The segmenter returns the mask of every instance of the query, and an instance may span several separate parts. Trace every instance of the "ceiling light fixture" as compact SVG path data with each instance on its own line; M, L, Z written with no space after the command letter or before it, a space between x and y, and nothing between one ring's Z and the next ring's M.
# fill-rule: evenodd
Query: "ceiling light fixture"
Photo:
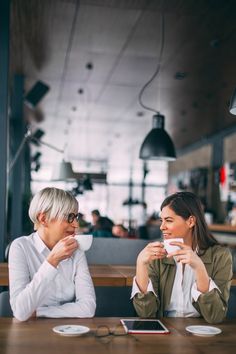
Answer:
M86 175L83 181L83 187L85 191L92 191L93 189L92 181L91 180L89 174L86 174Z
M162 10L161 21L161 41L160 50L157 69L149 80L142 88L139 94L139 102L142 107L156 113L153 117L153 127L144 140L141 146L139 154L139 158L146 160L159 160L172 161L176 159L176 154L175 150L174 145L170 137L164 128L164 121L165 117L158 111L145 105L142 100L142 97L145 90L157 76L160 72L161 64L164 48L164 32L165 28L164 21L164 13Z
M8 170L8 174L10 173L18 159L24 147L27 142L33 143L38 146L43 145L47 146L47 147L52 149L58 152L63 153L64 151L56 147L55 146L43 141L41 141L41 137L45 134L41 129L37 129L33 134L30 128L29 126L17 150L15 155L9 165Z
M164 121L165 117L158 112L157 114L153 116L153 127L146 137L142 144L140 151L140 158L146 160L156 160L154 159L162 160L175 161L176 157L174 145L169 135L164 129Z
M77 180L77 184L76 187L75 187L71 190L72 196L73 194L76 198L78 195L83 195L83 186L81 185L79 180Z
M50 88L49 86L41 81L37 81L36 83L27 94L24 98L24 103L32 109L34 109L36 106L41 100L49 90Z
M236 115L236 87L231 98L229 108L229 112L234 115Z
M64 158L61 162L56 165L53 171L51 179L53 181L72 181L76 180L76 176L73 170L71 162L67 161L65 161Z

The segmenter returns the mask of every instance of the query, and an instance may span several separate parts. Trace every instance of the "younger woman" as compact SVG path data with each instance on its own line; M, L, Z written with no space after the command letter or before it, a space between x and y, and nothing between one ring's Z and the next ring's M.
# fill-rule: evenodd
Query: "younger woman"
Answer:
M224 247L220 246L208 230L200 200L191 192L178 192L166 198L161 206L161 229L164 239L183 238L183 242L174 242L170 243L180 247L180 249L167 255L163 243L158 241L150 243L141 251L137 258L136 277L133 285L132 294L134 305L139 316L144 317L168 316L173 317L197 317L202 316L208 323L217 323L222 321L226 314L232 275L232 259L230 251Z

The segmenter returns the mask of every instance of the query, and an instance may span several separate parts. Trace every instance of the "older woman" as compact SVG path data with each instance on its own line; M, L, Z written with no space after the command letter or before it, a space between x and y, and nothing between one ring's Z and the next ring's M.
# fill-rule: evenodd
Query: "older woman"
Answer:
M23 236L14 240L10 248L9 257L9 267L10 301L14 316L20 321L24 321L33 316L40 317L50 317L54 318L63 317L90 317L94 316L96 306L95 293L84 252L79 250L77 241L74 239L75 231L78 226L78 202L71 194L62 190L55 188L45 188L36 194L32 200L30 205L29 212L30 219L34 223L36 232L28 236Z
M232 259L230 251L225 247L220 246L210 233L206 224L200 200L191 192L178 192L166 198L161 206L161 229L164 239L182 238L183 243L174 241L170 243L180 248L168 254L167 253L162 242L151 242L139 254L137 260L136 276L134 280L132 296L136 310L139 316L148 317L164 316L177 317L197 317L202 316L209 323L221 322L226 315L232 274Z

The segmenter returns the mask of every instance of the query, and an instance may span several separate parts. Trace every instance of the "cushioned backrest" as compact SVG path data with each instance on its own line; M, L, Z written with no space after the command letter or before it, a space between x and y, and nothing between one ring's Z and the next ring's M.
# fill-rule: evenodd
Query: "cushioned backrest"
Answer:
M230 293L229 301L228 303L228 307L227 318L236 318L236 286L231 286Z
M131 292L131 287L107 287L101 286L99 287L95 287L96 297L97 306L95 316L100 317L132 317L137 316L131 299L130 300Z
M13 315L9 300L9 291L4 291L0 293L0 317L12 317Z
M121 264L126 265L135 265L137 256L139 253L146 245L150 241L146 240L134 239L123 239L109 238L105 238L99 237L101 238L94 238L93 243L89 251L86 252L87 259L89 264L110 264L117 265Z

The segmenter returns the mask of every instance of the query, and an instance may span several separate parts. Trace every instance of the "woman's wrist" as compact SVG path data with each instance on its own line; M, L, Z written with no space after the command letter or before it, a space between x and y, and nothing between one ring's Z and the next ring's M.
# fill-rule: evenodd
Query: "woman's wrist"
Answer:
M149 262L142 257L142 255L139 255L137 258L136 265L140 267L146 267Z
M59 263L59 262L56 258L51 255L50 254L47 258L48 263L50 263L53 267L57 268L57 267Z
M204 264L202 264L202 266L197 269L196 272L196 280L197 288L200 292L204 293L208 292L209 288L210 280L210 278L207 272Z

